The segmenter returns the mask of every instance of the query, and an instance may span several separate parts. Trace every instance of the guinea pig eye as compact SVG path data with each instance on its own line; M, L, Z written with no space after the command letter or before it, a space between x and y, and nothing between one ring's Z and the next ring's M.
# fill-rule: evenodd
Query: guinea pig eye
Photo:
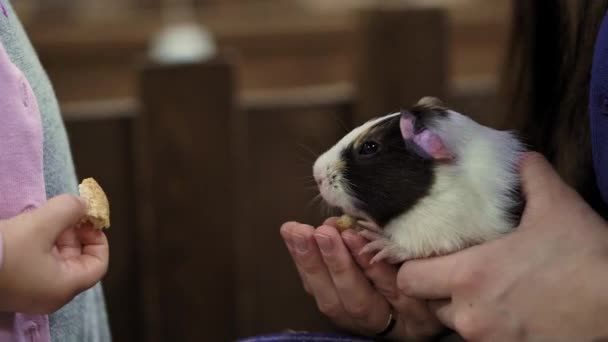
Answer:
M371 141L365 141L360 148L359 153L361 155L371 155L377 152L379 148L379 144L375 142Z

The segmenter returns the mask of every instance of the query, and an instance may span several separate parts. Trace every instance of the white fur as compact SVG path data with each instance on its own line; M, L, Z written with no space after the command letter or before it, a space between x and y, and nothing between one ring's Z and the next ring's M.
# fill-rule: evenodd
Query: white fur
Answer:
M517 164L523 150L521 143L509 132L499 131L480 125L469 118L453 111L448 111L448 117L437 119L434 131L439 135L448 149L455 157L455 161L438 166L435 171L436 179L428 195L422 199L411 209L389 222L384 228L384 234L390 245L384 248L381 258L397 261L452 252L472 244L494 239L513 229L506 215L506 210L514 204L510 194L518 185ZM332 166L338 164L340 157L340 151L370 126L384 119L400 114L396 113L368 123L354 130L318 159L314 167L315 177L318 181L331 174ZM345 190L346 185L340 181L337 191L326 181L320 187L322 196L332 205L340 207L348 214L365 217L364 213L354 212L354 203ZM372 247L367 250L379 249Z
M429 195L422 199L415 207L390 222L384 228L388 237L414 257L428 256L434 254L443 254L461 249L472 243L495 239L513 228L505 213L507 209L513 205L513 197L508 195L518 186L517 164L523 150L522 144L509 132L498 131L478 124L469 118L451 110L447 120L438 120L438 133L444 142L456 157L456 162L438 167L436 171L436 180Z

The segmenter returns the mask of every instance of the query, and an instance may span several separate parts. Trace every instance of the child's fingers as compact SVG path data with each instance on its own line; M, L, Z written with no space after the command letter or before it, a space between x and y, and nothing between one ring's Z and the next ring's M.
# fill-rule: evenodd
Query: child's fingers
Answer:
M103 232L89 226L86 226L76 230L76 234L78 239L82 245L82 251L80 255L72 257L66 260L69 275L73 287L78 290L83 290L89 288L99 282L106 272L108 267L109 259L109 248L106 236Z
M83 247L89 245L108 245L106 236L102 230L94 228L91 224L83 224L83 226L77 229L75 229L76 237L79 242Z
M96 229L91 226L86 226L76 230L76 234L78 239L82 245L82 254L90 256L98 259L103 263L107 264L109 260L109 247L107 239L104 233L100 230Z
M74 226L86 215L86 206L82 200L75 196L65 194L53 198L46 202L44 205L28 214L28 219L31 223L29 226L36 230L38 234L44 234L53 245L58 236L66 229Z
M102 279L106 272L108 267L107 258L105 262L96 256L85 254L84 254L65 260L66 272L67 272L66 277L67 287L71 289L74 295L76 295L81 292L92 287Z

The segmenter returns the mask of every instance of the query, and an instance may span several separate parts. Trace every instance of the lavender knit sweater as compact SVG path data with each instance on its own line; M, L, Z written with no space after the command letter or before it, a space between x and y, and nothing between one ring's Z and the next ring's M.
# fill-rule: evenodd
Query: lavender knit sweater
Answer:
M12 102L5 98L4 101L14 106L16 110L4 111L6 121L1 125L15 124L19 128L11 131L29 136L14 136L15 139L22 139L25 143L18 149L20 155L29 154L28 158L22 159L23 164L16 164L15 167L30 170L17 176L9 169L5 169L5 178L1 185L9 184L8 190L20 181L26 197L18 197L12 202L21 206L20 210L26 207L39 205L42 200L64 193L77 193L77 181L68 142L56 98L51 85L19 21L7 0L0 0L0 42L3 47L3 68L11 72L1 79L5 82L2 89L9 90L18 87L12 99L20 99ZM111 341L101 285L97 286L82 293L56 313L47 316L17 316L14 327L15 337L20 341L48 341L50 327L50 336L52 341L93 341ZM25 121L10 114L28 113ZM7 327L1 323L6 323L6 314L2 314L5 319L0 321L0 330ZM2 150L0 154L10 155L11 151ZM13 146L6 140L1 142ZM10 133L0 139L6 139ZM27 181L22 177L30 177Z

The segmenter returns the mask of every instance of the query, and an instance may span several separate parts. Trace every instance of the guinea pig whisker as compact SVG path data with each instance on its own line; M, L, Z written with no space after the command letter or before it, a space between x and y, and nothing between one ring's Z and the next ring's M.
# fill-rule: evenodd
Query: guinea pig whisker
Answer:
M337 216L338 214L338 209L334 207L329 205L327 202L324 201L320 204L322 205L323 213L324 216L327 217Z
M308 168L312 168L312 167L314 164L314 160L312 159L306 159L309 157L298 157L297 164L299 166L305 167Z
M351 131L350 130L347 126L345 122L339 117L335 115L331 115L331 116L334 120L340 127L342 129L347 133Z
M313 149L303 144L299 144L298 146L304 151L310 154L311 157L315 159L319 157L320 155L320 153L318 153L312 150Z
M328 210L328 206L327 204L324 200L320 192L311 200L311 205L314 204L315 204L319 207L319 211L324 215L326 214L324 213Z
M347 182L347 186L354 188L358 188L359 186L349 181Z
M299 180L308 181L314 181L316 182L313 176L309 175L310 176L297 176L295 177Z
M322 202L323 216L325 217L329 217L331 209L330 209L329 205L328 205L324 202Z
M301 179L298 181L300 181L306 185L307 187L311 187L318 188L318 184L316 180L312 179Z
M307 211L309 209L316 204L321 205L323 201L322 202L322 197L320 193L317 194L317 195L312 198L309 202L306 207Z

